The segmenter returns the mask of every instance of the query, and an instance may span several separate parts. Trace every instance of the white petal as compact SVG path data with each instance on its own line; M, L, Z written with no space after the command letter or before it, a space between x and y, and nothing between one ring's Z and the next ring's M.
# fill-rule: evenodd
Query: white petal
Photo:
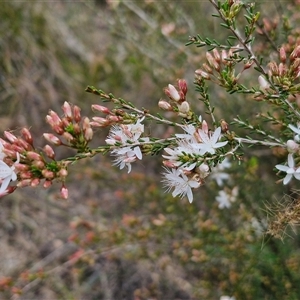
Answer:
M7 188L9 184L11 179L10 177L6 177L2 182L0 189L0 194L2 194Z
M287 126L293 131L298 134L300 134L300 129L290 124Z
M186 194L189 201L191 204L193 201L193 194L191 188L188 189Z
M11 175L12 171L10 167L4 162L0 160L0 179L2 179L10 175Z
M277 165L274 167L281 171L286 172L287 172L288 168L289 170L290 168L284 165Z
M139 146L138 146L134 148L134 152L137 158L141 160L142 158L142 154L141 150Z
M221 127L218 127L213 134L213 137L212 135L211 140L212 144L215 144L218 140L220 136L221 132Z
M290 168L294 168L294 161L293 156L294 155L290 154L288 156L288 165Z
M283 181L284 186L285 185L288 184L292 177L292 175L291 174L287 174Z

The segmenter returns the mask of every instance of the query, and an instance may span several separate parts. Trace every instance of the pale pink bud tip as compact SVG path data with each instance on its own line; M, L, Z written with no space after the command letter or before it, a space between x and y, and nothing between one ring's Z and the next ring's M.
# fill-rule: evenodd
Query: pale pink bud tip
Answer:
M45 145L43 149L44 152L47 156L48 157L52 159L54 159L55 155L55 153L52 147L48 145Z
M81 109L77 106L75 105L73 108L74 119L77 123L81 121L81 112L80 114Z
M173 110L171 105L166 101L162 100L161 99L158 103L159 108L163 109L164 110L171 111Z
M93 111L97 111L101 112L105 114L110 114L111 112L107 107L100 105L95 104L91 106L91 107Z
M190 107L188 102L186 101L182 102L179 106L178 104L178 109L180 113L185 114L186 114L190 111Z
M44 132L43 136L46 140L55 145L60 145L62 144L61 140L54 135L53 134L45 133Z
M293 140L288 140L287 143L286 142L288 152L293 153L297 152L299 149L299 145Z
M72 119L72 111L71 107L69 103L65 101L62 107L62 109L66 118L70 119L68 120Z
M169 84L168 86L169 87L165 89L165 91L166 95L175 101L179 101L181 99L180 95L177 90L173 85Z
M62 185L60 192L62 200L63 199L68 199L68 189L64 186L66 185Z
M258 78L259 86L260 84L260 89L263 90L267 89L271 86L270 85L267 80L266 80L264 76L260 75Z
M16 142L17 140L16 136L11 133L7 131L4 131L4 135L6 138L8 140L12 143Z
M27 128L22 128L21 133L23 136L26 142L30 144L31 145L33 144L33 140L32 136L30 132Z

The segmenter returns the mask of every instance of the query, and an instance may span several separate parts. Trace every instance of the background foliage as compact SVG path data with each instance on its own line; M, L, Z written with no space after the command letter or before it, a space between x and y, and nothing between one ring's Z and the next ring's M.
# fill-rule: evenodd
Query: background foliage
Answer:
M275 184L276 176L271 167L280 162L280 154L274 157L271 151L257 148L246 152L243 163L239 166L234 163L230 172L233 184L239 187L239 196L231 208L220 210L215 198L220 188L212 180L198 191L193 204L189 204L186 199L175 199L163 193L160 181L161 162L148 159L136 166L130 175L111 167L111 158L99 157L74 165L68 181L71 199L65 202L57 198L55 187L48 190L20 189L13 194L1 199L0 222L0 294L3 299L137 299L219 299L221 295L231 295L238 299L300 299L299 238L291 232L294 238L285 238L284 243L264 234L270 212L266 212L266 205L280 209L280 204L289 199L282 199L282 187ZM97 97L84 93L86 85L91 84L134 102L140 107L155 108L159 99L163 96L163 87L177 78L185 78L189 83L189 96L200 113L203 109L192 86L194 72L201 64L205 54L204 49L184 46L190 35L201 34L207 36L226 38L217 21L210 16L214 11L207 1L121 1L45 2L33 1L26 3L17 1L3 2L1 10L0 74L1 130L29 126L37 137L48 130L43 118L49 109L59 110L65 100L81 106L86 115L90 114L90 105L97 102ZM291 35L297 40L297 31L293 29L299 17L299 4L292 1L259 2L262 26L270 26L269 34L276 46L287 41ZM253 104L246 96L224 94L220 89L211 89L218 115L230 121L230 116L238 114L252 119L261 108L260 103ZM266 38L258 35L257 47L262 55L273 55ZM148 130L162 136L165 130L149 124ZM243 78L250 85L257 85L257 76ZM108 133L104 130L97 133L101 141ZM287 31L286 20L290 21L291 28ZM61 156L69 155L66 150L61 150Z

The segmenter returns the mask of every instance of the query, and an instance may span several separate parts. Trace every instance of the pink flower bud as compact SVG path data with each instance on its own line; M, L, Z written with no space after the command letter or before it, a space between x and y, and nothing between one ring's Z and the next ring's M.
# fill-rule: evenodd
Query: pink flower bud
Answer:
M65 101L62 107L62 109L66 118L69 120L72 120L73 115L72 114L72 109L69 103Z
M89 128L85 130L84 133L84 137L86 141L91 141L93 137L93 132L92 128Z
M31 160L42 160L42 159L41 155L33 151L30 151L26 152L26 157Z
M90 121L88 117L85 117L83 120L82 126L83 130L85 130L89 128L90 128Z
M101 112L105 114L110 114L111 112L107 107L100 105L95 104L91 106L91 107L93 111L97 111Z
M44 178L48 179L52 179L56 176L55 175L52 171L45 169L43 170L42 171L42 176L43 174Z
M296 58L300 58L300 45L298 45L293 51L290 56L290 60L292 61L296 59Z
M52 181L48 180L45 180L44 184L43 185L44 188L48 188L52 185Z
M21 131L22 136L24 137L25 141L31 145L33 145L33 140L32 136L30 132L27 128L22 128Z
M177 102L178 101L181 99L180 95L177 90L173 85L169 84L167 88L165 88L165 91L164 89L166 95L172 99Z
M21 179L31 179L33 176L32 172L28 171L24 172L21 172L19 176L20 176Z
M17 141L17 137L11 133L7 131L4 131L4 135L7 140L12 143L13 143Z
M78 106L74 105L73 109L73 113L75 122L79 123L81 120L81 114L80 112L81 110Z
M202 131L207 134L208 134L208 125L206 121L204 120L203 119L202 126Z
M260 87L261 90L265 90L269 88L270 88L270 84L269 83L265 78L264 76L260 75L258 78L258 80Z
M286 57L286 52L284 48L285 47L281 47L279 50L280 61L283 63L287 62L286 61L287 55Z
M63 179L66 177L67 177L68 173L69 172L65 169L62 169L58 172L58 176Z
M186 114L190 111L190 107L188 102L186 101L182 102L179 106L178 104L178 109L180 113L185 114Z
M286 142L288 152L292 153L296 153L299 149L299 144L298 144L293 140L288 140L287 143Z
M173 111L173 109L171 105L166 101L164 100L160 100L158 103L159 108L164 109L162 110Z
M69 142L73 141L74 139L74 137L68 132L64 132L63 135L64 138Z
M24 172L29 170L29 166L28 165L17 163L19 164L16 164L14 165L16 170L19 172Z
M210 75L202 70L201 69L197 69L195 72L195 74L199 76L204 79L210 80Z
M35 161L33 161L32 164L33 166L41 170L43 170L45 167L45 163L43 161L39 160Z
M215 47L212 51L215 59L217 63L220 63L221 61L221 57L217 49Z
M186 81L183 79L179 79L178 82L178 86L181 92L185 95L186 95L188 90Z
M39 185L40 183L40 179L39 178L35 178L31 181L31 185L30 183L31 187L35 187Z
M109 115L108 117L107 115L107 120L111 123L116 123L121 121L122 119L122 118L117 116Z
M62 145L62 144L61 140L54 135L49 133L44 133L43 136L47 141L55 145L58 145L56 146Z
M31 183L32 179L23 179L17 183L17 187L25 187L31 185Z
M47 157L51 158L49 159L54 159L55 157L55 153L53 149L50 145L45 145L43 149L43 150Z
M68 199L68 190L65 186L64 184L63 184L60 191L61 197L63 199Z
M206 58L210 66L214 68L214 69L218 71L220 70L220 66L219 64L213 56L208 52L206 52Z
M8 186L6 190L0 194L0 198L1 198L5 196L14 192L17 187L18 186Z
M61 118L59 117L57 113L51 110L49 110L49 114L52 119L53 123L58 126L61 126L62 122Z
M202 177L202 179L208 176L209 174L209 166L206 164L204 163L200 165L199 168L199 173L201 179Z

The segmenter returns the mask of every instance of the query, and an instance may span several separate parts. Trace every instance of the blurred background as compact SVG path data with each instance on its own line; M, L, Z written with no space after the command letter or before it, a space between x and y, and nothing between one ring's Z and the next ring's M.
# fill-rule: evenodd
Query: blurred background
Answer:
M281 210L285 203L290 203L291 197L282 195L290 191L275 183L277 178L272 166L284 162L284 156L274 156L270 150L255 148L250 151L246 149L243 163L231 162L231 168L222 170L195 193L193 203L165 194L161 181L161 158L146 158L134 165L131 173L112 167L112 158L99 156L71 166L67 183L69 190L69 201L62 200L57 197L60 186L54 186L47 190L40 187L19 189L0 200L0 299L53 299L154 300L219 299L223 295L233 296L237 299L300 299L300 238L288 227L283 241L266 235L268 221ZM228 34L211 15L215 13L209 1L109 1L6 1L1 3L0 22L0 130L17 130L25 126L30 127L37 147L44 145L42 134L50 129L44 120L49 108L58 112L65 100L82 107L82 115L92 117L91 104L100 103L97 96L85 93L86 85L92 85L158 113L157 102L164 97L163 88L179 78L187 79L189 86L188 98L195 110L205 116L204 109L193 88L194 72L205 60L205 48L185 47L189 37L198 34L224 42ZM263 24L278 47L288 39L288 34L284 35L282 29L287 19L296 25L300 12L298 1L259 1ZM222 90L212 86L210 91L217 116L231 122L236 115L251 119L265 107L243 95L228 95ZM256 48L268 61L274 52L264 36L257 35ZM220 209L216 200L220 190L233 195L231 207ZM167 128L147 122L147 132L161 138ZM242 81L249 86L257 86L257 73L253 71L243 75ZM104 144L107 129L96 131L95 145ZM57 155L61 158L74 154L62 148ZM222 186L217 183L222 173L226 178ZM241 23L245 23L241 13Z

